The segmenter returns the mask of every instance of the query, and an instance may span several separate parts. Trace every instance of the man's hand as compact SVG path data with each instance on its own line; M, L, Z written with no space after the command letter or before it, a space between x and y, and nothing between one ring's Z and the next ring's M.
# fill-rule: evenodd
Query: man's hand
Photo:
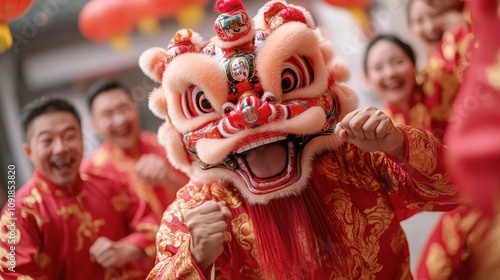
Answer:
M216 260L223 251L224 233L227 227L227 222L232 216L229 209L224 202L208 201L186 213L186 224L191 236L190 249L192 255L198 265L203 272Z
M405 144L404 137L401 131L395 127L390 118L380 110L373 107L369 107L365 109L358 109L346 115L344 119L338 123L334 133L341 139L348 141L364 151L369 152L380 151L403 159L405 155Z
M116 242L111 240L106 237L99 237L92 245L89 250L92 261L99 263L102 267L106 268L115 267L121 267L130 261L136 260L146 256L143 250L132 244L124 242L116 241Z
M162 158L154 154L145 154L140 157L135 166L135 169L139 178L149 185L158 186L167 186L174 189L176 191L181 187L187 182L183 181L181 182L178 177L179 172L173 169L164 158Z

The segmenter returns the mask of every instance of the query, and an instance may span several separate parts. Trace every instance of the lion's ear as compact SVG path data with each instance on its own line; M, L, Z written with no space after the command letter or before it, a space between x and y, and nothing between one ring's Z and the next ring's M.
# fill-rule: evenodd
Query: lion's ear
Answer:
M327 66L329 72L331 76L336 83L341 83L347 81L350 77L350 72L345 63L338 59L334 59L334 60L330 62Z
M157 47L155 48L151 48L147 50L142 53L139 59L139 65L141 69L145 74L147 76L154 81L158 83L161 83L166 66L167 62L167 51L162 48Z
M166 119L167 117L167 103L164 92L161 86L156 88L150 93L148 105L150 110L151 110L154 115L161 119Z

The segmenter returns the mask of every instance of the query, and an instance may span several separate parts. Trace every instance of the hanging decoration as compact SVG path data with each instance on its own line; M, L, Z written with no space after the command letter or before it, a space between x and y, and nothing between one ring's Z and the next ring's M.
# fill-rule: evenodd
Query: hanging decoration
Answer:
M8 23L16 19L21 16L28 11L32 4L33 0L0 0L0 54L6 51L13 45L13 41L8 25Z
M118 49L125 49L129 47L130 43L128 37L136 28L142 33L154 33L158 28L158 20L164 18L170 18L175 17L178 21L180 26L193 28L200 24L204 17L204 11L203 7L208 3L208 0L188 0L184 1L174 0L90 0L83 8L79 16L79 27L80 31L85 38L94 42L110 42L113 48Z

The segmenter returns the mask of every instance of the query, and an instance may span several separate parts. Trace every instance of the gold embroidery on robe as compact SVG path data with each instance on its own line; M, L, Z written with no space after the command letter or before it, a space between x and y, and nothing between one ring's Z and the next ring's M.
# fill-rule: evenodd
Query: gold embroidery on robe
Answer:
M382 266L378 261L378 256L380 248L378 241L380 237L387 229L394 215L386 206L383 198L377 198L377 205L364 210L364 215L354 206L350 197L343 189L335 189L333 193L327 195L326 199L327 203L335 205L332 207L337 210L344 222L346 227L347 237L353 258L345 261L348 268L343 271L349 275L333 275L337 279L342 278L355 279L375 279L377 273L382 270ZM369 230L370 235L364 239L365 233Z
M9 224L14 220L10 220L9 211L6 211L1 215L0 220L0 242L8 243L8 239L9 240L11 236L10 235L11 232L9 228ZM21 233L20 231L16 226L15 231L15 236L14 243L17 244L19 243L21 237Z
M409 280L413 279L413 278L410 272L410 264L409 257L407 257L401 266L401 271L403 271L403 272L400 279L403 280Z
M232 234L236 239L239 245L244 249L251 252L251 255L256 259L258 259L257 251L255 245L255 237L253 232L253 228L248 216L246 213L242 213L231 221L231 228Z
M4 271L3 269L4 267L7 268L11 266L9 263L9 261L10 257L9 257L7 249L0 247L0 271ZM4 242L3 239L2 242Z
M36 178L35 180L36 184L40 187L41 190L47 193L51 194L51 192L48 186L47 182L46 182L43 180L39 178Z
M245 279L251 279L260 280L264 278L260 269L256 268L257 269L252 269L249 267L245 265L244 265L239 269L240 274L244 274L245 275ZM224 280L226 279L220 276L218 277L215 278L217 279Z
M409 158L410 162L419 163L422 164L414 166L424 175L431 175L437 167L437 158L434 153L436 147L427 147L433 145L435 146L440 145L436 142L431 142L426 141L421 137L419 132L415 129L411 129L408 131L409 141L411 141L412 148L410 149Z
M47 268L50 265L51 261L50 256L46 253L42 251L43 252L38 252L36 253L34 258L39 267L43 269Z
M178 248L181 246L182 242L183 242L189 238L189 234L185 233L186 232L176 231L174 234L169 227L164 224L162 224L157 234L157 240L159 241L158 246L163 249L158 251L163 252L164 252L166 247L168 246L172 246Z
M119 194L116 195L111 198L111 203L115 211L119 213L124 212L127 210L130 204L130 199L128 196L126 191L122 190Z
M395 253L396 254L400 252L403 247L406 246L407 242L406 241L406 237L404 232L400 227L397 232L392 236L391 241L391 248L394 254Z
M151 237L155 237L159 227L158 226L158 225L150 223L140 223L136 225L134 231L137 232L147 232L147 234Z
M36 212L32 209L24 207L22 208L21 209L21 216L24 218L28 218L26 217L31 216L36 219L35 220L39 229L40 228L46 223L49 222L49 219L44 219Z
M33 188L30 193L30 195L26 196L22 201L23 204L31 208L33 208L34 205L42 202L42 198L40 193L37 188Z
M97 234L99 231L101 226L105 225L105 220L99 219L94 220L91 214L86 211L82 211L81 207L77 204L72 204L61 208L57 213L59 215L66 219L73 214L80 222L76 232L77 245L74 252L79 252L83 248L84 238L89 238L92 242L96 240L98 236Z

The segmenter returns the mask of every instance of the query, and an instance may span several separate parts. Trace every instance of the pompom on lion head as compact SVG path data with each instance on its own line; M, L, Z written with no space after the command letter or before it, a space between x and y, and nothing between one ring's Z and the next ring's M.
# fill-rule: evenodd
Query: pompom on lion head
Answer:
M331 46L316 27L311 15L303 8L280 1L270 1L262 7L252 21L240 0L224 0L216 2L216 10L220 13L214 25L216 36L206 43L197 33L186 29L178 31L166 49L153 47L142 54L139 62L143 73L162 85L150 95L150 108L159 117L166 120L159 130L160 142L165 146L171 163L191 177L193 181L206 183L221 182L234 184L249 202L266 204L269 200L300 193L308 184L314 157L325 150L334 148L342 142L332 133L338 120L356 108L356 99L353 93L341 84L348 78L348 70L335 60Z

